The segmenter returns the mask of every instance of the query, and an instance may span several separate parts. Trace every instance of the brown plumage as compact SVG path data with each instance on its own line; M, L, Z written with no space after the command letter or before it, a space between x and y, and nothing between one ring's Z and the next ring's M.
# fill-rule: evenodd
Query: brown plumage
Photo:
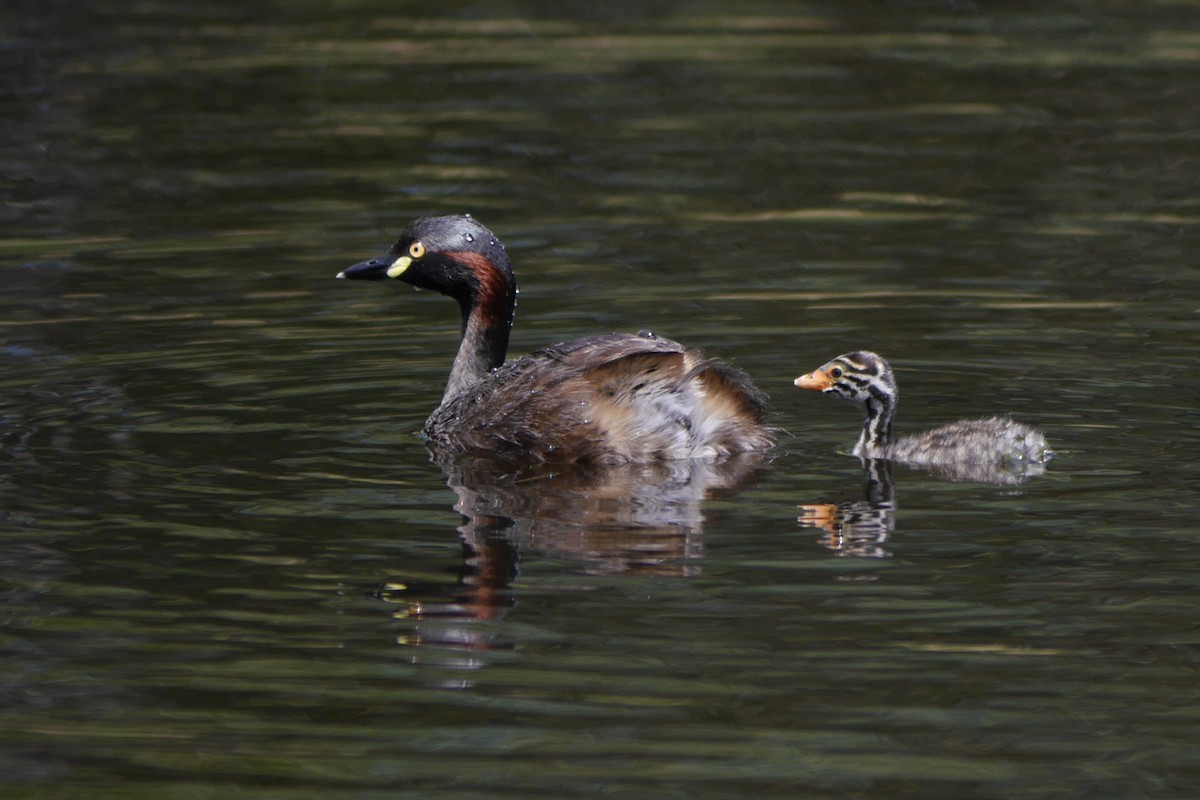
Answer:
M713 458L770 448L773 439L765 423L766 399L740 370L650 333L600 335L554 345L503 363L515 309L516 283L508 257L494 234L469 216L428 217L414 222L383 257L354 265L337 277L369 279L394 278L456 298L462 314L462 338L442 402L426 422L424 432L431 447L441 453L482 453L551 462L627 463L689 458Z

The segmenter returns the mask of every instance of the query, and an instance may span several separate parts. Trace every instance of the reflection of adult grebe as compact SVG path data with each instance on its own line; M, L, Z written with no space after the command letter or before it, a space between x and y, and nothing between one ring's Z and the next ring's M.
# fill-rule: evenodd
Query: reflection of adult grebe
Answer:
M394 606L394 616L404 629L399 642L412 650L410 657L452 671L451 681L467 682L464 672L486 666L484 651L509 647L501 628L485 623L506 616L517 604L520 585L513 586L523 560L533 557L565 562L569 572L686 577L698 574L703 547L704 502L720 492L741 488L752 482L765 457L753 452L714 461L694 459L647 464L591 465L527 465L514 471L510 463L471 456L442 457L439 461L458 500L454 507L463 517L458 530L464 549L456 584L440 584L396 574L375 595Z
M766 400L743 373L722 362L705 359L700 353L649 333L600 335L554 345L504 363L518 290L509 259L494 233L467 215L424 218L414 222L382 257L358 263L337 276L352 279L396 278L414 286L439 292L458 300L462 316L462 337L442 402L425 423L425 434L435 451L517 455L522 459L552 462L629 463L691 458L712 458L770 448L772 438L765 424Z
M852 453L861 457L890 459L906 465L927 467L937 476L955 480L972 480L1000 483L1012 483L1043 472L1045 463L1052 455L1042 434L1033 429L1004 417L959 421L919 434L898 438L893 435L893 424L898 398L898 388L891 368L883 358L872 352L858 351L839 356L816 370L795 379L795 385L804 389L816 390L856 403L863 411L863 430Z
M481 532L493 539L500 533L512 546L513 557L527 551L578 561L585 572L687 575L698 568L695 558L701 554L705 502L716 491L740 488L749 483L764 458L751 452L716 461L693 459L647 464L548 468L542 464L515 472L500 464L468 456L440 460L458 500L455 507L465 518L459 530L465 544L473 550L482 550Z

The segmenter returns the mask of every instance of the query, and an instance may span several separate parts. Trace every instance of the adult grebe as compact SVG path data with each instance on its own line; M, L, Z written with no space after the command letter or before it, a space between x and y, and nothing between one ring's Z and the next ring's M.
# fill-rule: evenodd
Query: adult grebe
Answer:
M690 458L716 459L729 454L765 450L772 445L772 433L765 423L767 400L742 371L651 333L598 335L550 346L504 363L518 290L511 264L496 235L468 215L423 218L413 222L384 256L356 264L336 276L345 279L396 279L455 298L462 314L461 341L441 403L425 423L424 432L431 447L443 453L481 453L549 462L628 463Z

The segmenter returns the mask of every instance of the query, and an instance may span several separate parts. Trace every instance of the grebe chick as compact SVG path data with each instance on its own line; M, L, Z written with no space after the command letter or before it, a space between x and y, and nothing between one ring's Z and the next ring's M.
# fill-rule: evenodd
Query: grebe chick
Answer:
M337 278L377 280L391 278L452 297L458 302L462 317L461 339L442 401L423 426L427 442L438 454L475 453L546 462L635 463L691 458L713 459L735 453L762 451L772 446L772 433L765 423L767 399L740 370L651 333L599 335L549 346L508 362L504 361L514 316L517 287L511 264L496 235L468 215L423 218L411 223L396 243L381 257L359 263L338 274Z
M1042 464L1053 455L1040 432L1004 417L959 421L926 432L897 439L893 434L893 424L898 398L897 383L889 364L877 354L866 350L841 355L814 371L797 378L794 383L799 388L819 391L856 403L863 411L863 430L852 453L864 458L883 458L914 466Z

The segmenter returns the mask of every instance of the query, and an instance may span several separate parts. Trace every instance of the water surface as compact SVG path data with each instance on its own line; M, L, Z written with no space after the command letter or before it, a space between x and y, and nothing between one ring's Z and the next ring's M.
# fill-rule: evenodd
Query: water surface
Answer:
M449 8L367 2L232 9L220 4L115 3L100 11L65 1L4 10L0 340L0 553L4 582L0 764L5 796L510 797L1193 797L1197 790L1197 450L1197 153L1200 17L1189 4L744 3L506 4ZM335 282L336 271L383 250L417 214L473 212L505 240L522 284L513 352L596 331L651 329L736 362L772 397L782 442L765 462L499 475L482 465L435 466L415 433L441 393L459 327L452 302L394 285ZM1002 486L894 468L886 508L849 448L857 436L854 409L791 388L792 378L859 346L888 355L904 390L898 428L910 432L964 416L1006 412L1044 430L1058 454L1044 475Z

